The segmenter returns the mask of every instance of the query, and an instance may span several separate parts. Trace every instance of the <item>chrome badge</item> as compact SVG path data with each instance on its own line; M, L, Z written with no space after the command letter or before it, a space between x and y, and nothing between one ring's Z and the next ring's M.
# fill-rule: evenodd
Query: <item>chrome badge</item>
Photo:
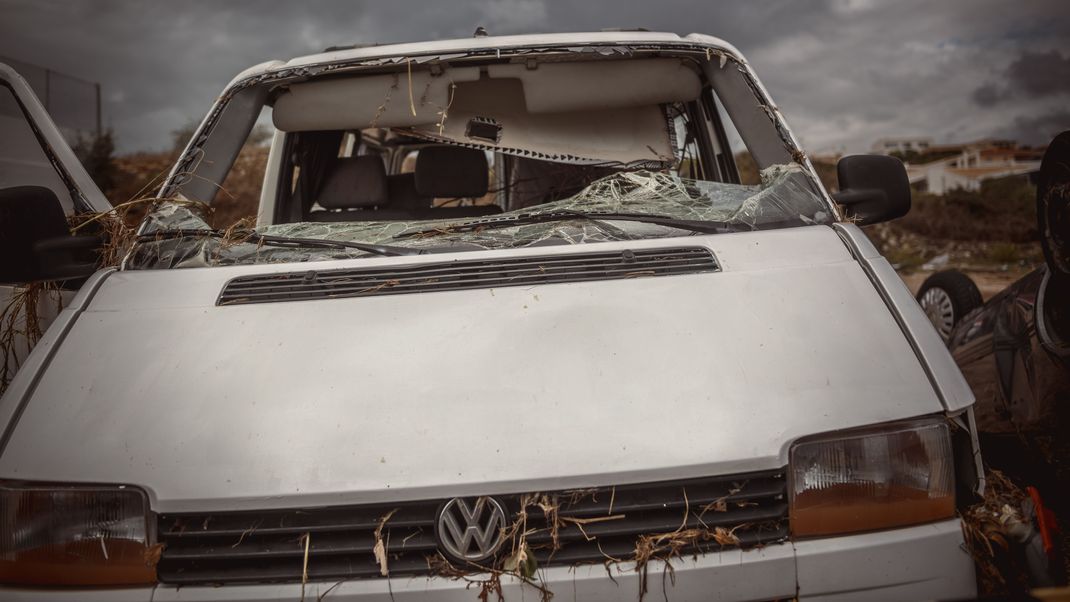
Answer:
M490 497L455 498L447 502L439 513L436 530L438 542L442 552L451 560L465 562L481 562L493 556L498 550L503 540L502 531L507 525L506 513L501 503Z

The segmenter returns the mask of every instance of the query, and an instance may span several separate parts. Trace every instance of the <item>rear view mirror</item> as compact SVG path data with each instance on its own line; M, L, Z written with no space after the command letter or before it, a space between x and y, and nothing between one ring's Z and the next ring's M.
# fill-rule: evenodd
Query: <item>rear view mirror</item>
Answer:
M86 277L95 271L97 260L96 250L101 246L101 238L94 236L72 236L61 204L52 189L36 186L20 186L0 190L0 283L25 283L50 280L68 280Z
M911 205L911 191L907 174L903 163L897 158L881 155L854 155L842 158L838 163L837 170L840 191L832 195L833 199L844 207L847 217L861 225L865 225L888 221L904 216L908 213Z

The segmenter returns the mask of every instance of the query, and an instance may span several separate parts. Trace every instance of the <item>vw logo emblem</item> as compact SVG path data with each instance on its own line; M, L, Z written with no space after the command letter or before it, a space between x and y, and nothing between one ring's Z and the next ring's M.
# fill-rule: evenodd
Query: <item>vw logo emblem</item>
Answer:
M492 497L480 497L476 498L453 498L442 507L437 520L436 535L442 552L452 560L462 562L481 562L493 556L502 544L502 531L507 525L506 513L501 503Z

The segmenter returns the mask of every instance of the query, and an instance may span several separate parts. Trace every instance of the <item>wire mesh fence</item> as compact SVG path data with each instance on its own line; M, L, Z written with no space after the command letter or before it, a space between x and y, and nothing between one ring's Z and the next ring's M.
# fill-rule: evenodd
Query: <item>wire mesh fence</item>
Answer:
M5 63L14 69L27 81L65 137L72 142L82 136L100 135L102 128L101 101L100 84L86 80L13 58L0 55L0 62Z

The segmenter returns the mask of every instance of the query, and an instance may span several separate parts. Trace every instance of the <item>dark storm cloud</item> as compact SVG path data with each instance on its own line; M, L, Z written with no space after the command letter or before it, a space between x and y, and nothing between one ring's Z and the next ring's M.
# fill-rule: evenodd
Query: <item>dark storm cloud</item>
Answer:
M0 53L100 82L104 89L106 121L115 128L122 150L166 148L170 131L203 114L228 80L251 64L312 53L331 45L467 37L481 24L493 34L594 30L606 27L641 27L680 33L703 32L724 37L747 55L805 145L814 150L866 150L875 137L924 133L944 140L986 136L1053 111L1038 96L1011 103L978 104L977 89L987 82L1044 90L1043 76L1026 69L1023 82L1005 77L1010 63L1027 55L1070 54L1065 32L1070 30L1070 13L1059 0L1009 4L1000 0L961 2L842 0L715 2L710 0L557 2L546 0L497 0L364 2L348 0L227 2L112 0L102 1L0 0Z
M1060 51L1053 50L1046 52L1025 52L1006 67L1004 74L1004 83L1001 85L989 82L974 90L972 97L975 102L982 107L991 107L1000 102L1017 98L1041 98L1056 95L1070 95L1070 56L1064 57Z
M972 98L979 106L988 108L993 106L999 102L1004 96L1005 92L995 84L991 83L986 83L972 92Z
M499 32L515 32L541 17L542 4L529 2L488 2L486 8L472 4L449 8L442 2L429 2L427 6L343 1L311 2L249 1L223 2L111 0L104 2L0 1L0 53L103 83L106 120L113 125L123 150L167 147L170 131L204 115L217 94L238 73L252 64L318 52L331 45L471 36L475 23L483 23Z
M1070 93L1070 56L1064 57L1061 52L1053 50L1048 52L1026 52L1009 66L1007 74L1011 86L1028 95L1035 96L1045 96L1056 94Z
M1025 141L1034 144L1043 144L1048 142L1058 134L1070 129L1070 109L1055 109L1049 113L1022 116L1015 118L1012 124L997 132L998 137Z

